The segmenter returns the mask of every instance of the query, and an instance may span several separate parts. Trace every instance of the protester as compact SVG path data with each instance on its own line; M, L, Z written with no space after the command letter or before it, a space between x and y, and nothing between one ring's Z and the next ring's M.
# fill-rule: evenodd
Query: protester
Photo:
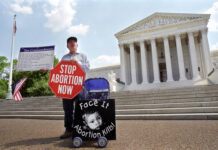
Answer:
M77 38L75 37L69 37L67 40L67 47L69 51L69 53L63 56L61 60L68 60L73 62L74 63L75 61L82 67L85 72L89 71L90 67L90 65L86 55L78 52L77 50L78 48ZM62 139L67 138L72 136L73 117L74 105L75 107L74 103L79 99L80 95L79 93L77 96L76 96L72 99L64 99L62 100L63 102L64 116L64 120L65 132L59 137ZM39 70L43 72L49 71L43 68L43 69Z

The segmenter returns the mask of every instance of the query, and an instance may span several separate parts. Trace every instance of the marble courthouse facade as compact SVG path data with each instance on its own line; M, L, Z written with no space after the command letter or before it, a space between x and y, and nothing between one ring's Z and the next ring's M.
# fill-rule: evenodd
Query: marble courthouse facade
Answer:
M192 85L201 80L205 80L213 69L212 61L210 56L210 52L207 34L208 30L207 26L210 15L208 14L193 14L171 13L155 13L115 34L119 44L120 52L120 66L118 65L120 72L115 71L116 77L126 84L124 84L122 90L134 90L155 88L168 87L175 87ZM95 77L89 73L88 73L88 77Z

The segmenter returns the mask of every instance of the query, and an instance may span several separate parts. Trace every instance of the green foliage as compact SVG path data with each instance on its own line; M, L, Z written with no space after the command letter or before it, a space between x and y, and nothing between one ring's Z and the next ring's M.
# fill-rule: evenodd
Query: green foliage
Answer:
M7 93L8 85L8 81L3 79L0 79L0 98L3 99L6 97Z
M38 96L53 95L53 94L48 85L49 73L43 74L45 75L40 74L37 72L33 74L38 76L39 77L35 78L33 76L28 79L30 83L31 80L32 83L30 87L29 85L27 89L26 90L26 96ZM39 78L41 80L36 80Z
M54 66L56 66L57 65L59 61L58 58L54 57Z
M2 75L4 72L5 67L9 66L9 62L8 64L7 59L5 56L0 56L0 78L2 78Z
M0 82L0 89L5 90L9 89L8 88L8 81L3 79L1 79Z
M0 99L5 99L7 94L7 92L2 90L0 90Z
M7 62L7 58L4 56L0 56L0 72L2 72L7 65L8 67L9 63Z

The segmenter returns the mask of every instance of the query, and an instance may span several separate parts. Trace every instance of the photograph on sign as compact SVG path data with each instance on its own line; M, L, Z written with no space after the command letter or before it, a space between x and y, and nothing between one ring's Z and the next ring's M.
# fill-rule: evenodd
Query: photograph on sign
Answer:
M36 71L41 69L44 68L48 70L50 70L53 68L54 58L54 52L55 46L46 46L42 47L27 47L21 48L19 53L18 62L16 68L17 71Z
M80 100L76 102L76 105L74 117L73 134L73 138L75 137L79 137L83 139L84 140L89 140L93 141L98 139L99 137L103 136L107 138L109 140L115 140L116 138L116 133L115 112L115 104L114 99L100 100L94 99L96 100Z

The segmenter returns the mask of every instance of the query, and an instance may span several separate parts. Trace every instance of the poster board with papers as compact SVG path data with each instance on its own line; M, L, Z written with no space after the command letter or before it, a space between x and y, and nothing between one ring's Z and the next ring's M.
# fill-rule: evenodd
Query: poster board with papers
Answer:
M48 70L50 70L53 68L54 58L54 52L55 46L45 46L43 47L25 47L20 49L17 66L16 69L18 71L36 71L41 69L44 68Z

